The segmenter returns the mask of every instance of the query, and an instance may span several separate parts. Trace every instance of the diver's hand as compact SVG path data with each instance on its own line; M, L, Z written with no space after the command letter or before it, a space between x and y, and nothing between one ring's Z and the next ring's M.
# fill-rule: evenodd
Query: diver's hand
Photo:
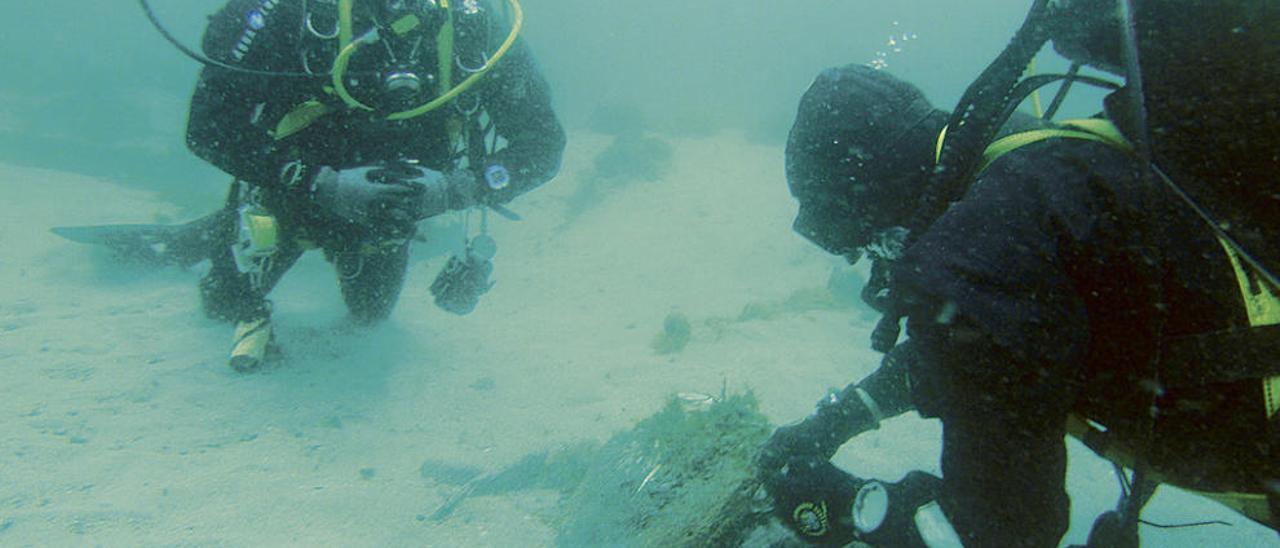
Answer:
M762 478L767 482L779 474L781 469L792 459L807 457L822 460L829 460L846 440L837 438L834 434L831 422L820 414L814 414L797 423L780 427L776 430L762 448L757 458L756 463Z
M383 221L413 221L421 197L422 187L410 182L421 174L419 169L405 166L364 166L339 170L323 166L317 174L312 185L314 202L327 211L356 224L373 225Z
M826 460L815 457L791 459L782 466L775 482L766 483L766 488L774 503L774 512L778 519L805 541L813 544L839 546L846 544L855 539L854 527L851 515L852 504L859 489L866 482L837 468Z
M756 461L762 479L767 482L789 460L800 457L813 457L828 461L846 441L861 433L878 427L878 420L860 396L858 385L850 385L840 392L829 394L819 401L814 412L799 423L779 427L762 448Z
M408 181L422 188L421 200L414 216L419 220L429 218L453 210L464 209L476 204L476 194L477 182L475 177L470 171L462 169L454 170L444 173L432 170L420 169L421 175Z

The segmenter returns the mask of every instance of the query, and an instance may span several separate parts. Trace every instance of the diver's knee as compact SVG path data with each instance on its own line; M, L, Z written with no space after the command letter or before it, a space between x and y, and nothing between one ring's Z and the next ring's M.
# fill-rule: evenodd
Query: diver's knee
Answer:
M199 288L202 308L206 316L215 320L233 322L253 319L265 315L266 305L265 300L258 294L230 280L216 276L207 276L199 282Z
M353 322L360 325L371 326L386 320L390 315L398 299L398 294L386 295L378 291L368 293L357 296L352 296L347 299L347 304L350 317Z

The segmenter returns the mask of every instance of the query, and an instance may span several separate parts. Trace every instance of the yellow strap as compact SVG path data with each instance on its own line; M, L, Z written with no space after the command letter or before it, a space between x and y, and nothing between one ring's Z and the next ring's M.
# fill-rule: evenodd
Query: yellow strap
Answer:
M1074 138L1101 142L1126 151L1132 151L1132 145L1110 120L1089 118L1087 119L1074 119L1058 122L1058 127L1026 131L1010 135L997 140L986 148L978 170L980 172L1002 156L1024 146L1052 138ZM949 126L944 126L939 132L935 146L935 164L940 161Z
M1019 148L1038 142L1053 138L1069 138L1101 142L1125 150L1132 150L1131 144L1106 120L1067 121L1061 125L1066 127L1040 129L1012 134L997 140L987 147L977 171L985 170L992 163L1004 155Z
M402 36L418 27L421 23L420 19L415 15L411 14L400 18L390 25L391 30L398 36Z
M1280 376L1274 376L1262 380L1263 388L1264 402L1267 419L1273 418L1277 411L1280 411Z
M444 7L446 16L444 24L437 36L438 80L438 89L443 93L453 87L452 73L453 69L454 43L455 34L454 29L453 13L445 3Z
M1225 251L1234 270L1251 326L1280 325L1280 288L1272 286L1262 277L1248 269L1240 259L1238 251L1227 241L1220 238L1219 240Z
M935 164L939 163L941 159L941 155L949 127L949 125L944 125L938 135L935 147Z
M312 125L315 121L332 112L330 107L316 100L309 100L297 106L279 121L272 135L275 140L281 140L293 135Z
M1237 280L1250 325L1255 327L1280 324L1280 289L1269 284L1266 279L1252 271L1240 260L1238 251L1228 240L1218 238L1231 264ZM1266 416L1270 419L1280 412L1280 376L1274 376L1262 380L1262 386Z
M1081 119L1072 119L1061 121L1059 125L1087 132L1098 136L1105 142L1121 149L1128 151L1133 149L1132 145L1119 129L1109 120L1098 118L1085 118Z
M995 141L985 149L982 159L978 167L979 172L983 171L992 163L1004 155L1015 150L1031 144L1053 138L1073 138L1105 142L1099 137L1087 132L1065 129L1052 128L1027 131L1009 135Z

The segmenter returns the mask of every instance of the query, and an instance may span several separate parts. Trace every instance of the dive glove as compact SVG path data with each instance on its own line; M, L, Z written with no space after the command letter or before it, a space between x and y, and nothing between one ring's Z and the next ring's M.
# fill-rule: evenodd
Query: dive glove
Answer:
M915 548L922 547L961 546L958 536L935 501L941 486L941 480L924 472L911 472L899 482L891 483L860 479L838 468L825 460L810 457L789 460L781 474L781 482L765 486L774 501L774 514L804 540L817 545L843 545L855 540L874 546Z
M798 423L779 427L765 444L755 462L765 483L776 480L778 472L789 460L801 457L814 457L828 461L846 441L859 434L877 428L879 423L875 412L869 409L863 396L858 385L851 385L838 393L832 392L819 401L813 413Z
M412 183L413 179L420 177L422 173L415 169L396 166L363 166L338 170L328 167L321 168L312 183L312 195L316 204L330 213L356 224L369 225L387 221L407 222L415 220L422 194L422 188Z
M463 209L476 204L477 178L468 170L459 169L443 173L438 171L419 168L420 175L409 181L421 188L422 192L416 214L416 219L426 219L449 211Z

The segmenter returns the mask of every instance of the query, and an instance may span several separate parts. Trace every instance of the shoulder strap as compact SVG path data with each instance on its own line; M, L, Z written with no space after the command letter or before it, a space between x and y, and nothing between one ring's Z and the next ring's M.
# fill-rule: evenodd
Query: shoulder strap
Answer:
M995 141L985 149L978 171L984 170L992 163L1004 155L1025 146L1053 138L1070 138L1100 142L1127 151L1133 150L1132 145L1110 121L1103 119L1079 119L1060 122L1058 127L1032 130L1009 135Z

